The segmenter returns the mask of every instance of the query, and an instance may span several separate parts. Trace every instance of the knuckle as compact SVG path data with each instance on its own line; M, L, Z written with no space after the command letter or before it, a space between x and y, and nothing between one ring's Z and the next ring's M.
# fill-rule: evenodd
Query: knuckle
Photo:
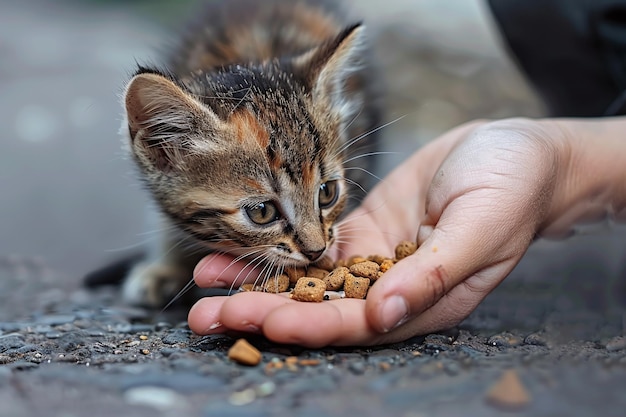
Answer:
M444 266L440 264L433 268L427 273L425 282L427 289L427 306L429 307L433 305L445 295L448 289L449 276Z

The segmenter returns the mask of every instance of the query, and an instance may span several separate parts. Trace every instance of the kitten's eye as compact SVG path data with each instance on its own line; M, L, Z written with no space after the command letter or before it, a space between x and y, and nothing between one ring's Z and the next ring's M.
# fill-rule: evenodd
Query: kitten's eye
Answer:
M250 220L255 223L261 225L265 225L275 221L280 218L279 212L275 204L270 201L259 203L251 207L245 208L246 213Z
M319 206L322 208L326 208L331 206L335 204L338 198L338 186L337 181L329 181L320 185L319 194Z

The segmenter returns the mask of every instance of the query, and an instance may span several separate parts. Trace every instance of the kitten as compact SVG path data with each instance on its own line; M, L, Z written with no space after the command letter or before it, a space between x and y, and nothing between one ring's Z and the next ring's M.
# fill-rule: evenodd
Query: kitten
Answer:
M190 279L198 259L215 250L239 256L255 265L266 265L267 276L284 266L304 266L320 259L334 241L336 221L347 205L349 184L364 183L362 169L349 170L348 157L380 120L362 25L349 23L332 1L294 0L214 0L207 3L204 18L171 53L165 70L141 66L126 87L123 100L126 114L122 129L142 178L160 210L162 234L159 248L131 270L124 284L123 295L128 302L158 306L170 300Z

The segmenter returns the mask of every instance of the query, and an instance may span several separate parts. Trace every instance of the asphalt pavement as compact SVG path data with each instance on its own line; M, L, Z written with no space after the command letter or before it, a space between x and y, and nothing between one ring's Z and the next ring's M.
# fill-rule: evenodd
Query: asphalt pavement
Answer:
M279 346L260 339L250 339L263 353L262 365L249 368L228 361L225 353L235 339L227 336L200 338L186 328L184 307L160 313L123 305L114 287L89 291L80 285L83 273L140 247L152 235L143 225L146 197L121 149L119 92L137 62L158 60L158 48L188 11L187 2L21 1L0 0L0 279L0 416L170 416L361 415L365 416L500 415L503 407L515 415L544 416L626 415L626 229L608 222L580 228L574 239L537 242L510 277L458 329L385 347L308 350L293 346ZM386 157L380 175L390 170L407 154L454 125L479 117L542 116L542 107L504 52L481 2L461 0L369 1L356 2L372 34L371 38L385 75L389 119L409 115L388 129L386 149L396 153ZM522 391L499 380L512 369ZM504 391L492 394L495 385Z

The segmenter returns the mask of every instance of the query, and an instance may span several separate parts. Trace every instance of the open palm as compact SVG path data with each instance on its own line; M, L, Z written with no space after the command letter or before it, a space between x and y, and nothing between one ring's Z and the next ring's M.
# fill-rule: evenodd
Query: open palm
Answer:
M415 254L399 262L371 287L366 300L345 299L316 303L300 303L278 294L247 292L228 297L212 297L198 301L189 314L189 326L200 335L231 330L262 333L271 340L314 347L329 345L367 345L391 342L454 325L467 316L478 304L510 271L523 255L547 215L558 174L555 147L546 146L539 131L529 130L526 121L512 121L510 125L479 122L465 125L451 131L424 147L394 171L370 193L363 203L339 225L336 245L330 252L334 258L374 254L392 256L395 245L402 240L417 240L420 246ZM216 285L216 276L225 284L233 284L233 280L246 274L223 273L231 259L213 254L198 266L195 278L199 286Z

